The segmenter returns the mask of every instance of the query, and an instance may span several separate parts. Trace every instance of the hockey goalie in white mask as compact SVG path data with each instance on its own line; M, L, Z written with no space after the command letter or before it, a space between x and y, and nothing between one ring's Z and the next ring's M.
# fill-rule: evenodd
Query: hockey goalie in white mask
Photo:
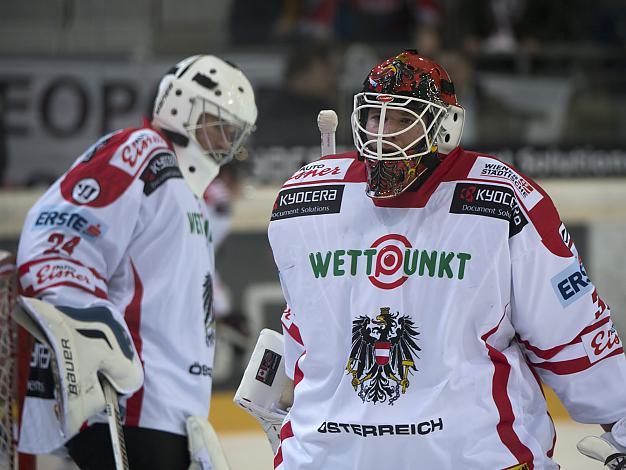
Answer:
M80 468L103 469L115 468L126 452L115 450L115 441L125 445L131 469L223 469L208 421L215 342L213 303L214 256L208 211L201 200L222 165L240 153L255 124L257 115L253 89L241 69L212 55L197 55L183 60L162 78L155 102L152 122L108 133L87 149L29 210L20 239L17 260L20 277L20 307L13 316L41 342L35 348L51 360L33 366L22 419L19 451L34 454L67 452ZM120 401L123 431L113 442L113 450L106 439L111 428L102 410Z
M240 70L231 64L211 55L200 55L188 58L180 62L161 80L153 112L153 125L163 131L173 143L181 171L189 186L196 195L202 197L208 185L218 175L220 166L230 161L239 153L244 151L244 145L255 125L257 114L253 90L249 81Z

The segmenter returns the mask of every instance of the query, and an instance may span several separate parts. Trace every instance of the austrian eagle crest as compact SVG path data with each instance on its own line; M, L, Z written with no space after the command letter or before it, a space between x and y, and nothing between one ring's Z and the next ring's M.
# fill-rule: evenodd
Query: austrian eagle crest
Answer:
M410 384L409 377L416 370L415 360L420 358L416 355L421 349L417 344L418 330L410 316L390 313L390 307L382 307L379 314L373 319L363 315L355 319L352 326L352 345L346 369L348 375L352 377L351 384L363 402L382 403L386 402L391 405L406 391Z

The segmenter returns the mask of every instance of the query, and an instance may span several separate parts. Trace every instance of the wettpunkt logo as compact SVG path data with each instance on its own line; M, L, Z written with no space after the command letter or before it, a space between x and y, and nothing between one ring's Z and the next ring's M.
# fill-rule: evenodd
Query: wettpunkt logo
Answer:
M333 251L309 253L309 259L313 273L316 279L331 276L335 277L365 275L373 285L381 289L394 289L402 285L413 275L463 280L465 274L466 264L471 258L471 254L462 252L414 249L409 241L405 236L398 234L387 234L375 240L369 249L338 249Z

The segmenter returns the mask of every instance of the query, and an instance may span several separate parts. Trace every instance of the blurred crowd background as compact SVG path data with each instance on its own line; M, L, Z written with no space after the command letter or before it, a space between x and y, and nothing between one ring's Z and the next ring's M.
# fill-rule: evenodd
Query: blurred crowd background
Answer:
M304 163L319 158L319 132L315 123L319 109L335 109L339 115L338 150L351 149L350 116L353 98L373 64L406 48L414 48L442 63L452 77L461 104L468 111L462 146L496 155L532 177L554 181L556 201L599 289L619 313L626 304L626 250L626 203L626 60L626 2L620 0L271 0L2 0L0 18L0 220L0 248L15 251L24 213L42 191L102 134L124 127L141 125L143 116L149 117L159 78L181 58L197 53L214 53L239 65L256 89L259 117L246 159L233 165L222 180L234 202L234 213L223 212L234 228L219 249L217 261L222 280L231 290L230 315L225 316L241 335L223 336L229 344L218 353L214 379L218 387L235 387L245 363L244 356L262 325L280 329L278 322L283 301L264 231L278 186ZM599 184L571 182L590 178Z
M354 91L358 91L369 68L380 59L409 46L440 61L452 76L461 103L468 111L463 146L486 151L496 151L531 175L577 176L626 174L626 5L623 0L278 0L108 0L3 0L0 18L0 181L6 186L43 185L58 176L79 153L102 133L140 122L140 115L148 115L159 77L178 59L196 53L215 53L236 62L249 76L258 93L259 125L251 144L251 158L246 170L250 177L262 183L277 182L313 156L319 137L315 121L319 109L336 108L341 119L337 139L341 148L351 146L349 118ZM595 158L582 158L581 149Z

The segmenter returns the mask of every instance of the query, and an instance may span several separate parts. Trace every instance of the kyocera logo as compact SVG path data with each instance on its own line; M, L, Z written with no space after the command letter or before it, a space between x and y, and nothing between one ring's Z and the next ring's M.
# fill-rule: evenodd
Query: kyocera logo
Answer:
M517 203L515 201L511 192L504 190L500 190L498 189L472 185L462 189L460 192L460 198L468 202L481 201L498 203L512 207L517 207Z
M316 279L331 276L336 277L366 275L370 282L375 286L382 289L394 289L402 285L413 275L453 279L464 279L466 264L472 257L469 253L420 249L414 248L405 236L397 234L387 234L374 241L369 249L339 249L331 251L308 253L312 271Z

